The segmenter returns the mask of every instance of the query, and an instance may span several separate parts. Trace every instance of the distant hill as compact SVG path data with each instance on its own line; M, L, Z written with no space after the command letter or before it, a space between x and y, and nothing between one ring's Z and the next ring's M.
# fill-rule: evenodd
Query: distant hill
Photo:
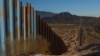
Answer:
M51 17L44 17L43 20L48 23L61 23L74 24L79 24L80 22L86 24L91 24L98 23L100 20L100 18L96 17L84 16L79 16L70 14L72 13L66 12L62 12L60 13L55 15Z
M39 15L42 17L40 18L49 17L56 15L56 13L49 12L43 11L36 11L38 16Z

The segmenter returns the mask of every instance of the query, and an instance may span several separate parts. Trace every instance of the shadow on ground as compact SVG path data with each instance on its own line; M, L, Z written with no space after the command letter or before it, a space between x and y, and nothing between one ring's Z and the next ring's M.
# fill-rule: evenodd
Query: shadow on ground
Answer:
M100 43L93 43L91 44L90 44L87 46L79 50L79 51L86 50L91 50L91 53L89 53L82 56L100 56ZM97 52L92 52L95 51Z
M40 23L38 25L38 32L40 36L41 34L42 38L43 39L47 40L47 41L49 45L49 46L47 51L44 52L50 52L52 56L53 55L60 55L67 51L67 45L66 47L63 41L56 33L52 31L51 27L49 26L41 20L39 20Z

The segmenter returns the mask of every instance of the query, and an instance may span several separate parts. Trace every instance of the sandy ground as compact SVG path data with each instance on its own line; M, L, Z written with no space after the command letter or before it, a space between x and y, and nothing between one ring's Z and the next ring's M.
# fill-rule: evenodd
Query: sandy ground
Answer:
M51 54L51 51L49 50L51 43L50 43L45 39L41 38L44 36L39 35L38 38L36 45L35 44L33 40L32 38L31 40L31 38L26 41L28 42L24 42L24 40L21 40L21 42L16 42L16 41L12 44L14 45L9 45L13 43L7 42L8 48L7 46L8 50L10 50L7 55L10 56L17 56L15 55L20 56L100 56L100 42L96 39L94 38L96 37L90 37L92 36L88 35L88 32L87 32L85 27L84 26L81 32L79 25L78 27L78 25L74 25L60 24L51 24L49 25L54 33L58 35L56 36L59 36L59 39L61 39L67 48L65 52L63 53L61 54L63 55L48 55L46 54ZM81 44L82 44L80 47L79 43L80 45L80 40L79 38L81 37L82 39ZM58 47L57 46L55 47L53 46L54 49ZM80 37L80 32L82 35ZM93 30L92 32L94 32ZM57 44L59 44L58 42ZM12 49L13 48L15 49Z
M96 42L98 41L94 38L94 40L92 37L88 37L86 32L84 31L84 27L82 33L82 39L83 37L82 42L82 46L79 45L80 41L79 39L79 35L80 31L79 26L75 25L73 25L59 24L51 25L53 24L49 25L51 26L53 31L58 35L59 35L64 42L67 47L68 45L68 51L62 54L62 56L83 56L91 54L90 56L92 56L92 53L94 53L93 56L97 53L99 52L100 54L99 50L100 44L99 45L100 42ZM88 49L85 49L86 48Z

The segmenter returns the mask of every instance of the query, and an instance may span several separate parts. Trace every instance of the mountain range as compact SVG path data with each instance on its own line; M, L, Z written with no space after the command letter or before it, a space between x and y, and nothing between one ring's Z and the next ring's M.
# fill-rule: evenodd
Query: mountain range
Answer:
M37 15L40 15L41 18L47 17L51 17L57 14L55 13L43 11L36 11Z
M86 24L94 24L99 23L100 19L100 17L84 16L82 16L74 15L68 12L54 13L50 12L38 11L37 10L37 14L40 15L44 22L45 21L47 23L52 23L50 24L55 23L60 23L73 24L77 24L81 23Z

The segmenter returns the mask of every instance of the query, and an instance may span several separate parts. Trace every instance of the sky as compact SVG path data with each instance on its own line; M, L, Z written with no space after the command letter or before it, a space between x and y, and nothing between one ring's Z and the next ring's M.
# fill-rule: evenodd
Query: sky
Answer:
M45 11L57 13L64 12L71 12L69 13L74 14L82 16L98 16L96 17L100 16L100 0L22 0L23 4L25 4L27 2L31 3L33 7L37 10L41 11Z

